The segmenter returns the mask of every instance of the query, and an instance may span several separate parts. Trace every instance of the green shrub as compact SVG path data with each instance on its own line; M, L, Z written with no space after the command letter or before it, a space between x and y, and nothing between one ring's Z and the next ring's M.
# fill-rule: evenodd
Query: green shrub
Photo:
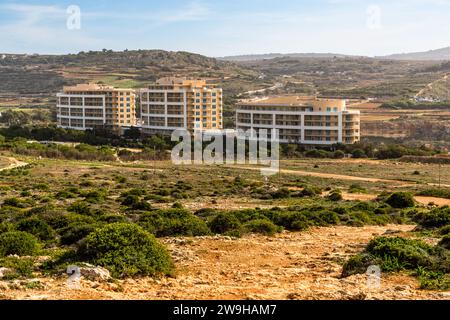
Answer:
M183 209L183 205L181 203L177 202L175 202L172 206L173 209Z
M357 184L352 184L349 188L349 193L367 193L367 190L361 186Z
M64 190L56 193L55 198L59 200L69 199L76 198L77 196L77 195L66 190Z
M347 276L352 274L365 272L368 266L373 265L379 265L383 271L398 271L404 269L414 270L419 267L432 268L436 266L436 260L434 248L419 240L414 240L398 237L389 238L387 237L380 237L370 241L363 253L353 257L344 264L342 276Z
M0 234L3 233L13 231L16 229L14 224L13 224L9 222L4 221L0 223Z
M422 196L436 197L450 199L450 189L448 188L443 188L439 189L437 188L433 188L431 189L426 189L421 191L417 193L417 195Z
M367 253L361 253L363 254L358 254L352 257L347 261L343 265L342 277L347 277L356 274L361 274L366 272L368 267L372 265L382 265L382 259L373 256Z
M90 205L82 201L76 201L67 208L68 211L83 215L90 215L92 214Z
M26 208L30 205L25 201L17 198L7 198L6 200L5 198L3 205L5 206L9 206L19 208Z
M307 186L305 187L304 187L302 191L299 192L299 196L304 197L313 197L317 195L319 195L323 192L321 190L315 187Z
M259 220L252 220L244 224L244 228L247 232L254 233L258 233L271 236L280 231L282 230L274 224L274 223L269 220L265 219L261 219Z
M281 188L271 193L271 195L273 199L282 199L289 198L291 195L291 193L289 189L285 188Z
M0 234L0 257L11 255L17 255L21 256L32 255L36 254L36 253L39 248L39 244L37 239L32 235L26 232L20 231L11 231Z
M125 206L132 206L138 203L139 203L140 199L139 195L129 194L122 200L121 204Z
M415 202L414 198L412 194L408 192L397 192L392 194L386 199L386 203L390 205L391 207L396 208L406 208L413 207L415 206Z
M365 152L363 151L365 150L359 149L355 149L354 151L353 149L352 156L354 158L367 158L367 156Z
M421 227L425 229L429 229L440 228L450 225L450 207L446 206L447 207L436 208L429 212L417 215L414 219L419 225Z
M443 237L441 241L439 242L439 246L444 248L448 250L450 250L450 234L447 234L447 235Z
M341 192L337 190L338 191L334 191L330 193L327 197L328 200L337 202L338 201L342 201L343 199L342 193Z
M101 203L105 201L107 194L105 190L96 190L88 192L84 196L86 201L90 203Z
M208 225L212 232L218 234L223 234L230 231L235 230L237 230L241 228L241 224L237 218L234 215L225 213L220 213L211 220Z
M211 234L205 222L188 211L183 209L160 209L162 210L157 210L147 213L142 214L138 222L143 228L159 237L174 236L198 236Z
M308 228L312 225L311 223L303 213L299 212L278 212L273 215L272 220L276 225L281 226L288 230L296 231L300 231L304 230Z
M443 236L448 235L450 234L450 225L447 225L439 229L439 234Z
M2 258L0 260L0 266L6 268L14 270L12 273L7 273L4 277L3 275L3 280L11 280L19 278L31 278L33 275L34 259L26 258L21 258L13 256Z
M400 237L389 238L385 237L381 237L370 241L366 249L371 254L377 257L382 257L385 264L388 257L392 260L398 260L404 268L412 269L419 265L422 266L426 266L431 264L431 258L430 254L432 251L432 247L419 240L413 240Z
M95 226L91 224L87 224L81 225L73 224L61 230L61 237L60 241L62 245L70 245L74 244L83 239L88 235L95 230Z
M78 253L80 256L97 265L103 266L111 271L113 276L117 277L138 276L151 276L166 275L171 273L173 269L173 263L166 249L150 234L137 225L118 223L108 225L89 234L85 241L80 247Z
M31 217L20 221L17 225L17 229L20 231L24 231L29 233L44 241L54 240L55 236L54 230L43 220L36 217Z

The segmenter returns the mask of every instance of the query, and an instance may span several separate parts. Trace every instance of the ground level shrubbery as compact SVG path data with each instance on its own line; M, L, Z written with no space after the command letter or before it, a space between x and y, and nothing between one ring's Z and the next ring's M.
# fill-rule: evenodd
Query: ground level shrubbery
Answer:
M144 276L167 275L173 271L173 263L168 253L162 244L157 241L154 236L135 224L128 224L119 223L106 226L95 231L88 235L88 236L78 250L78 255L85 260L108 268L115 277L123 277L140 275Z
M32 235L26 232L18 231L11 231L0 234L0 257L4 257L10 255L26 256L30 256L35 254L39 248L39 243L37 239Z
M346 277L358 273L365 273L368 267L374 265L378 265L384 272L391 272L404 270L408 270L420 278L422 288L448 290L450 287L450 251L445 247L445 243L434 246L429 245L419 240L414 240L398 237L389 238L387 237L380 237L371 241L363 252L351 258L344 264L342 276Z

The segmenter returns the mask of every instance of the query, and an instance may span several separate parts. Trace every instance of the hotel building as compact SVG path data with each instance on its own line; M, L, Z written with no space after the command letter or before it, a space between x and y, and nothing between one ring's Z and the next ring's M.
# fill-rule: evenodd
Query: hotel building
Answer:
M57 123L58 127L78 130L91 130L97 128L107 128L121 135L124 128L135 126L137 123L136 118L135 95L134 90L130 89L120 89L109 86L94 84L81 84L74 86L64 87L62 92L57 94Z
M154 84L140 90L141 124L143 134L161 134L166 135L177 129L183 128L191 131L198 130L213 130L222 128L222 89L216 87L216 85L207 84L206 80L198 79L176 78L171 77L160 79Z
M333 99L321 99L314 97L285 96L239 104L236 111L236 128L244 130L254 129L257 133L259 129L268 129L270 134L270 129L279 129L279 142L286 143L295 143L307 145L325 146L339 143L348 144L352 144L360 141L360 111L347 110L345 100Z

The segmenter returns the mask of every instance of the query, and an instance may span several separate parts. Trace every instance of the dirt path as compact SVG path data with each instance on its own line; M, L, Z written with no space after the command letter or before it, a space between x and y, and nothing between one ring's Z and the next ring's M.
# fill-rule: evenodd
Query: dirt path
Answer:
M376 183L379 182L384 183L395 184L400 187L403 187L413 186L417 185L410 182L407 182L399 180L387 179L376 178L355 176L336 174L316 172L312 172L300 170L280 169L280 173L290 174L302 176L318 177L328 179L346 180L351 181L372 182ZM251 170L261 170L262 167L240 166L226 166L226 167L242 169ZM438 186L438 184L432 183L425 183L425 185L434 186ZM445 184L441 184L440 187L450 187L450 185Z
M449 75L445 74L443 77L436 80L430 83L429 83L416 94L415 97L416 99L423 95L427 90L432 90L434 85L437 83L444 81L445 81L448 79Z
M382 274L381 287L371 290L367 288L367 279L365 275L356 275L341 280L342 262L361 250L373 237L381 235L387 231L401 234L411 230L414 226L387 225L389 226L369 226L361 228L354 228L342 226L312 229L306 232L296 233L285 232L274 237L251 236L236 240L223 237L183 238L172 238L163 240L168 246L176 262L178 271L176 277L157 280L147 278L121 281L117 283L99 283L81 280L82 289L72 290L67 287L65 276L55 279L39 279L44 286L40 289L26 289L22 286L0 281L0 298L7 299L450 299L448 293L419 290L417 280L404 274Z
M431 203L434 203L439 206L443 206L448 205L450 206L450 199L422 196L416 196L414 197L416 201L423 205L427 205ZM343 198L346 200L355 200L368 201L373 200L378 197L377 196L377 195L370 194L350 193L343 193Z
M3 159L7 159L9 163L10 164L5 167L1 168L0 167L0 171L10 170L13 169L26 166L28 163L20 161L12 157L2 157Z

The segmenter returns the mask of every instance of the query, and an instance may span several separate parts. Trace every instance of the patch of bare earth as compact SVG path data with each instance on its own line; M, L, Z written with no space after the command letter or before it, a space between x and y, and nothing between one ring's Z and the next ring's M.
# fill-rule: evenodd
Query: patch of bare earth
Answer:
M294 233L285 232L274 237L251 236L236 240L225 237L171 238L163 240L168 246L176 262L177 268L177 277L154 280L149 278L124 280L113 283L100 283L82 280L80 289L71 289L66 286L67 277L39 279L45 287L38 289L28 289L5 282L0 282L0 296L4 299L200 299L450 299L448 293L419 290L417 280L405 274L382 274L381 286L377 289L368 289L366 275L357 275L341 279L342 263L352 255L361 251L370 239L383 234L387 231L401 234L411 230L414 226L388 225L390 226L369 226L361 228L354 228L342 226L312 229L306 232Z
M420 196L416 196L414 197L416 201L423 205L429 205L427 204L434 203L435 205L442 206L449 205L450 207L450 199L434 197ZM352 200L369 201L373 200L377 198L377 195L370 194L352 193L343 193L343 198L346 200Z

